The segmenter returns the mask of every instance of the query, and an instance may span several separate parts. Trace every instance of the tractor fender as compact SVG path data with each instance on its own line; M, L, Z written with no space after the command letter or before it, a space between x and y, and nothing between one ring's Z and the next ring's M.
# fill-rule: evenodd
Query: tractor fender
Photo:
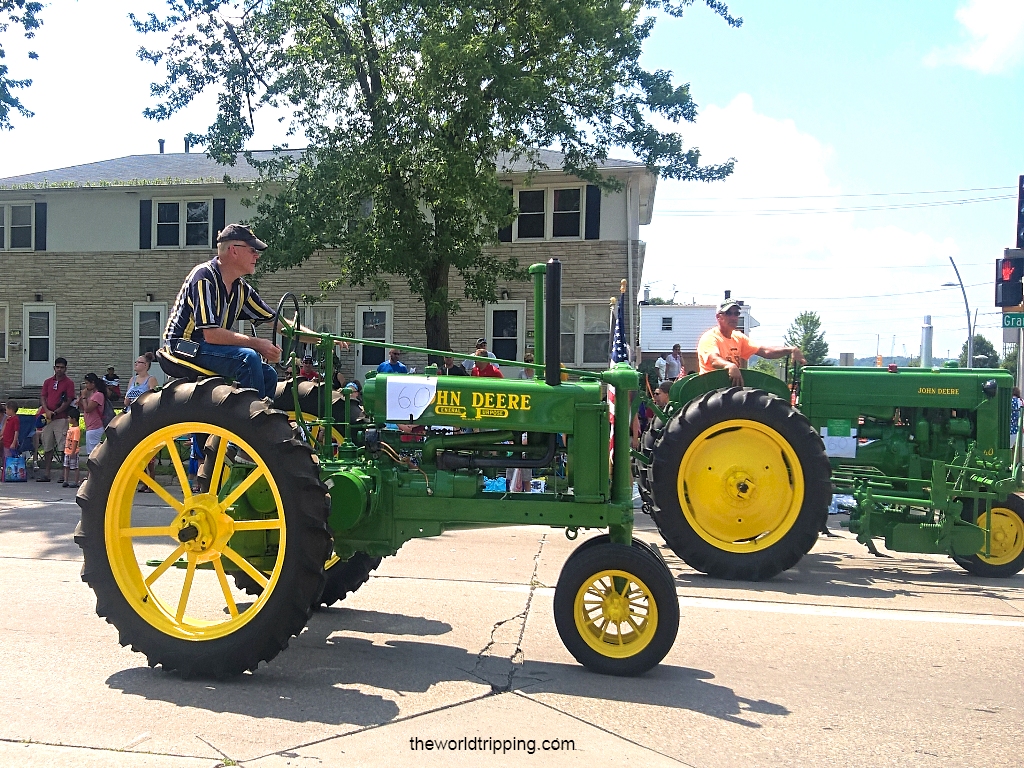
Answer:
M692 374L678 380L673 384L669 396L670 402L675 406L683 406L704 394L733 386L725 369L717 369L706 374ZM742 369L744 387L766 391L788 401L790 400L790 392L787 384L776 377L751 369Z

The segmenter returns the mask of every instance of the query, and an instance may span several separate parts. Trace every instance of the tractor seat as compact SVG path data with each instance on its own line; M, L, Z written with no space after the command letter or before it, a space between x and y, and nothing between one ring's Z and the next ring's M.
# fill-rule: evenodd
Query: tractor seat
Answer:
M183 379L194 382L200 378L218 376L214 371L204 368L185 358L176 355L166 348L157 349L156 357L163 372L169 377Z

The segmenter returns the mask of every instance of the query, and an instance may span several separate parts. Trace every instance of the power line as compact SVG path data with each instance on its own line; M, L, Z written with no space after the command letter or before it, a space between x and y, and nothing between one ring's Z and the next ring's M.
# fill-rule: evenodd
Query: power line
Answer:
M869 267L871 270L888 269L949 269L948 260L936 264L898 265L881 265ZM785 271L837 271L836 265L823 265L821 266L786 266ZM748 265L743 266L744 273L754 270L770 270L776 272L780 270L778 264ZM690 272L706 269L720 271L720 265L707 264L688 267ZM958 263L959 267L980 266L990 266L994 260L979 262ZM671 280L653 280L651 281L644 281L644 285L670 284Z
M686 199L693 200L763 200L786 199L820 199L895 196L926 195L931 194L948 194L968 192L999 191L1016 190L1016 186L995 186L997 187L973 188L968 188L944 190L910 191L888 192L856 193L826 194L822 195L788 195L745 197L695 197Z
M826 208L743 210L738 209L714 211L700 210L656 210L654 215L674 217L707 217L800 215L882 211L938 207L954 205L961 205L1016 199L1015 194L977 198L967 198L944 201L929 201L898 204L854 206Z
M745 297L745 300L771 301L776 300L804 300L808 301L831 300L846 300L876 298L881 298L900 297L904 296L926 294L948 290L950 288L937 288L918 291L905 291L897 293L866 295L851 295L835 297L831 297L813 296L805 294L798 296L783 296L763 297L753 296ZM967 284L964 288L976 287L984 285L988 285L988 283Z

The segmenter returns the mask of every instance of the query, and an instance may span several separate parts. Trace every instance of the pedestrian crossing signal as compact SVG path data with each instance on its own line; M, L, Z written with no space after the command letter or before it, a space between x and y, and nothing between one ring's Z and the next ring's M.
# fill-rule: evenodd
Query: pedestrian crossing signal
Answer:
M1024 257L1010 257L996 260L996 272L995 305L999 307L1015 307L1020 305L1024 299L1024 284L1021 283L1024 276Z

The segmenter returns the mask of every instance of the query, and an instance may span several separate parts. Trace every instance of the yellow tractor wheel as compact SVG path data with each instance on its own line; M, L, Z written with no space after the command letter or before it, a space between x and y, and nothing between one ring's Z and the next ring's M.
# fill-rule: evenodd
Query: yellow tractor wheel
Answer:
M603 674L622 676L640 675L660 663L672 647L678 631L679 607L672 574L659 557L643 548L603 542L585 542L572 554L563 567L556 586L553 609L556 626L563 643L576 660L593 671Z
M984 547L978 554L968 557L954 557L954 561L973 574L984 577L1003 578L1015 575L1024 569L1024 499L1015 494L1010 494L1004 502L992 502L991 514L983 511L974 522L983 529L990 529L990 544L987 551ZM973 519L973 512L964 516Z
M77 497L83 516L75 537L85 556L82 577L97 594L97 612L119 629L121 643L147 655L149 663L190 675L223 677L239 674L273 658L306 623L312 602L323 586L323 564L331 545L326 521L330 502L310 448L294 438L286 416L267 408L251 390L239 390L215 377L198 383L178 382L142 398L106 432L106 440L89 459L90 476ZM194 434L206 435L208 482L205 492L193 492L174 440ZM172 476L166 485L145 473L150 460L165 447L171 456ZM261 586L254 600L233 586L228 576L241 572ZM148 497L139 492L144 487L154 492Z
M762 390L730 388L710 393L690 403L669 421L651 451L652 462L647 470L653 502L652 515L667 543L689 566L718 578L763 581L793 566L813 546L827 516L831 495L830 466L820 438L803 416L783 400Z

